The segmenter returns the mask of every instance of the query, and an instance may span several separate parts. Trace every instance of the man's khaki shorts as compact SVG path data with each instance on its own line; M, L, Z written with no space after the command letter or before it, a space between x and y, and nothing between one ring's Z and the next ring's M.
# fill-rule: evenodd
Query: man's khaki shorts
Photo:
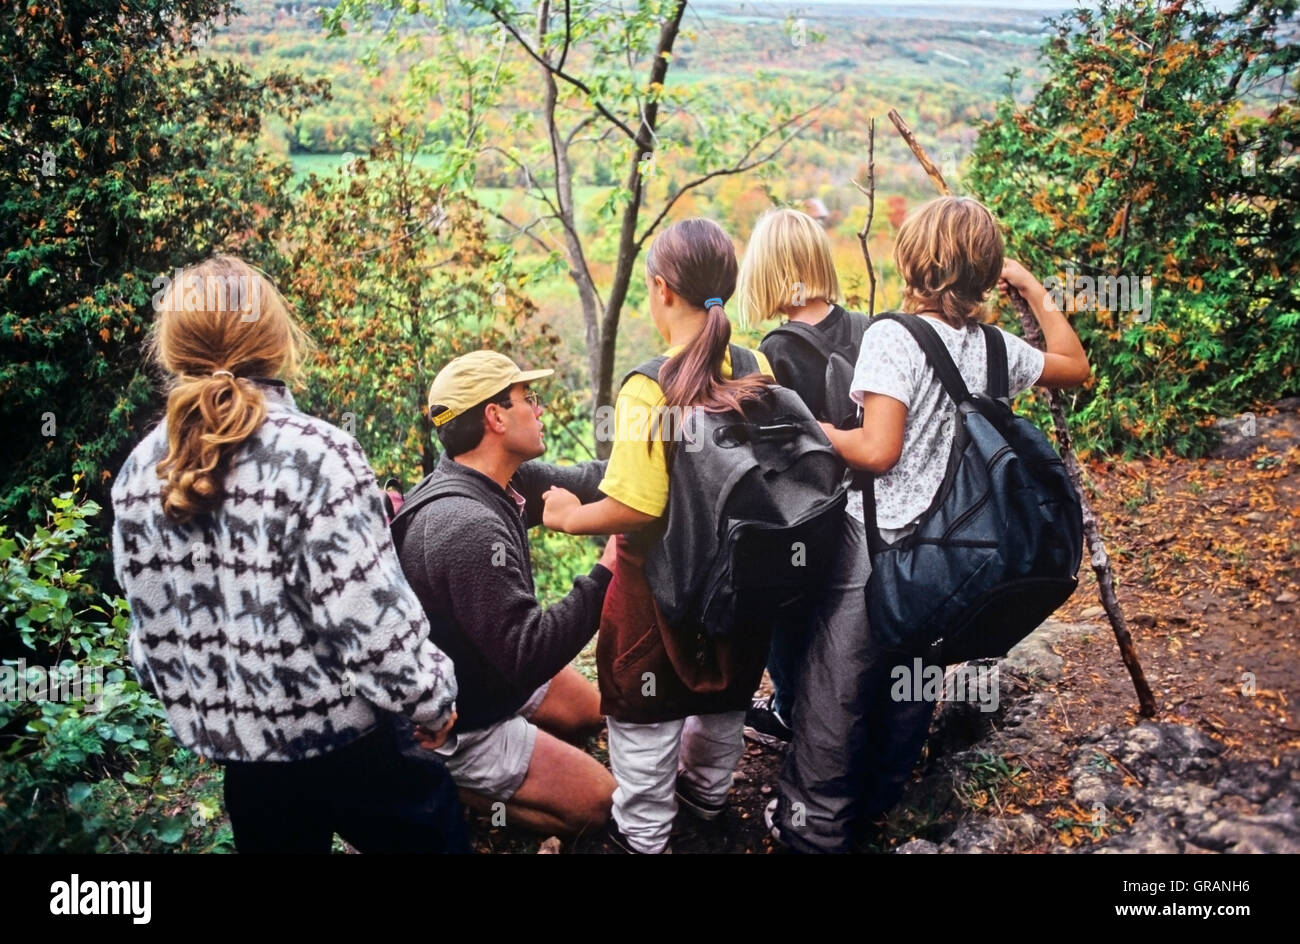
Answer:
M442 759L457 786L497 800L508 800L515 794L527 775L536 742L538 727L529 720L543 701L550 685L549 681L537 689L517 714L490 727L457 734L454 728L447 740L436 752Z

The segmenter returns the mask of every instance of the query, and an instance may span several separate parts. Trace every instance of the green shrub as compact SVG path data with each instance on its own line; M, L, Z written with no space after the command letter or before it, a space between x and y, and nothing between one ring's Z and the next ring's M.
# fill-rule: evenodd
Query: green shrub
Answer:
M26 538L0 527L0 623L7 627L0 642L6 654L18 654L3 661L0 715L0 852L138 852L170 849L215 850L231 846L230 828L220 817L218 768L173 742L162 705L136 682L127 657L130 619L126 600L98 592L87 584L78 553L90 543L90 519L100 511L98 505L71 492L53 498L46 522ZM77 671L79 684L48 686L40 682L42 670L51 675L55 668Z
M1072 431L1080 448L1109 454L1200 453L1214 444L1213 418L1300 391L1300 291L1300 219L1296 203L1300 171L1294 148L1300 136L1300 86L1291 75L1300 53L1288 39L1296 5L1252 1L1224 10L1191 5L1107 0L1094 9L1080 8L1059 17L1041 51L1046 79L1026 102L1013 88L982 129L973 154L967 182L1008 227L1008 251L1056 289L1091 360L1094 378L1070 394Z

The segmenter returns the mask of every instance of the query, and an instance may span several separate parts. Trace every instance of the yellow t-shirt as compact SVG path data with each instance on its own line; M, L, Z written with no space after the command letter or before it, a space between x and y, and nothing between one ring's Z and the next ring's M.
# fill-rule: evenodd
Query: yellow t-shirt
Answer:
M665 411L663 392L659 385L645 375L635 374L626 381L619 393L614 410L614 438L606 473L599 487L604 494L644 514L659 516L666 510L669 484L664 439L670 437L681 417L675 412ZM761 352L752 351L758 362L759 372L772 375L771 365ZM732 377L729 350L724 355L722 371L724 378ZM668 357L678 353L682 345L666 351ZM650 435L658 429L660 436Z

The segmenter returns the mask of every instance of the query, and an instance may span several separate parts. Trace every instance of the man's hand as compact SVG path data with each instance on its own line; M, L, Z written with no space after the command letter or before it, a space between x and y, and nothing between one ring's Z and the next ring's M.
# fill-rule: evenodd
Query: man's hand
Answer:
M611 535L608 539L604 547L598 563L613 573L617 552L618 535Z
M417 744L424 750L433 751L441 747L446 741L458 717L457 713L453 710L448 721L442 728L435 732L420 725L414 725L413 735Z
M581 503L575 494L565 489L557 486L553 486L542 494L544 503L543 518L543 524L550 529L558 531L566 531L565 523L570 512L574 509L580 507Z

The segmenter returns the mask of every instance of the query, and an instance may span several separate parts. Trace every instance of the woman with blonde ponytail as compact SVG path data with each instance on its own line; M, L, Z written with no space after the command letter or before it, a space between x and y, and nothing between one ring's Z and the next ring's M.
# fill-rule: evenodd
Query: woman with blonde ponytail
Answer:
M670 451L659 424L640 421L672 409L735 410L773 382L768 361L755 350L759 374L732 377L729 322L723 304L736 288L737 265L733 242L714 221L690 218L667 228L653 241L645 264L651 317L669 349L657 382L642 374L632 374L621 388L615 408L616 437L601 490L608 498L584 506L568 491L554 487L545 496L544 524L554 529L583 534L620 533L613 577L606 594L596 649L602 711L607 717L610 764L616 780L609 840L622 851L647 854L665 852L679 802L704 820L722 813L743 748L744 713L760 680L767 654L765 636L747 644L719 640L707 655L708 679L686 678L678 671L681 643L673 627L662 625L644 570L648 534L628 535L660 519L668 507Z
M363 851L467 851L454 788L436 759L406 759L394 715L409 717L423 746L438 747L454 723L456 686L451 664L430 641L423 609L404 579L389 536L377 485L359 444L345 432L297 410L285 381L295 379L309 343L280 294L261 272L231 256L217 256L160 281L148 351L167 379L166 418L131 452L112 489L114 565L132 612L131 657L141 683L163 702L176 735L189 749L225 766L225 801L239 852L329 852L335 831Z
M242 261L219 255L186 271L155 297L158 316L147 346L152 358L170 377L166 414L167 454L156 467L163 481L162 500L168 518L181 524L221 506L225 479L233 453L261 424L266 416L265 384L280 385L270 378L295 379L309 342L279 294L268 284L263 292L263 277Z

